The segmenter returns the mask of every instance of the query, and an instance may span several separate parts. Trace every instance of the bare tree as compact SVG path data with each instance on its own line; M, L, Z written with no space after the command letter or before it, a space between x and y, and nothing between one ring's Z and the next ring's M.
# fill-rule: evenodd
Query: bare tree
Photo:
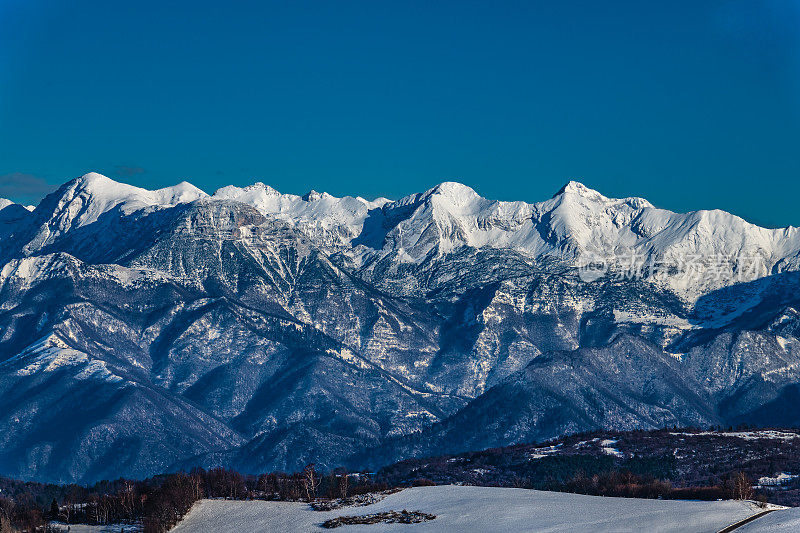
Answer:
M302 473L302 481L304 490L308 501L312 501L316 499L317 489L321 481L314 468L314 464L312 463L305 467Z
M15 530L12 527L10 520L7 516L0 515L0 533L14 533Z
M3 496L0 496L0 533L13 533L14 529L11 524L11 515L14 505L13 501Z
M742 500L748 500L752 499L754 493L751 480L749 478L745 473L740 471L733 477L733 486L732 495L733 499Z
M346 470L340 474L338 482L339 496L341 498L345 498L348 496L349 484L349 475Z
M192 495L193 502L199 500L203 498L203 483L202 476L200 472L193 472L190 477L190 484Z
M128 516L132 516L134 511L135 491L134 483L129 480L124 480L119 495L120 504L124 513Z

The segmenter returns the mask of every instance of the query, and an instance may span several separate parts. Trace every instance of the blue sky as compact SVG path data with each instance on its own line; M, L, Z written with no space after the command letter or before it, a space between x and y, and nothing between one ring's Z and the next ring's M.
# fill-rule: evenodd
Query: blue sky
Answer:
M619 2L320 1L266 2L120 2L0 0L0 195L32 203L54 185L92 170L151 189L187 180L210 192L222 185L263 181L286 193L312 190L395 198L450 179L466 183L488 198L546 200L568 179L577 179L609 196L643 196L662 207L680 211L720 207L767 226L799 225L800 163L800 0Z

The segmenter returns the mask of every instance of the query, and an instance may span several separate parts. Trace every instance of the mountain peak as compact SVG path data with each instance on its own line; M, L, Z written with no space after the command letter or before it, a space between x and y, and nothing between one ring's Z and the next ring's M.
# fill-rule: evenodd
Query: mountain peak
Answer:
M277 198L281 197L281 193L270 186L260 182L256 182L243 188L233 185L229 185L218 189L213 193L212 198L217 199L239 200L248 203L248 198L251 203L257 199L265 200L271 198Z
M581 204L591 205L595 204L614 205L624 205L632 209L652 208L653 206L650 202L643 198L635 197L628 197L619 199L607 197L595 190L590 188L579 182L572 180L564 185L553 197L553 199L567 199L570 205L576 201Z
M437 185L428 191L428 194L439 194L445 196L452 197L467 198L480 196L475 190L468 186L458 182L446 181L448 182L443 182Z
M95 172L89 172L71 181L71 190L104 191L108 190L110 192L116 189L125 188L130 186L116 181L102 174Z
M304 195L302 197L303 200L307 202L311 202L319 200L326 197L331 197L326 193L321 193L317 191L312 189Z
M258 190L262 191L266 194L272 196L280 195L281 193L272 187L262 182L255 182L254 184L246 186L244 189L245 191Z
M77 178L78 181L86 183L93 182L102 182L104 181L117 183L110 178L104 175L93 171L91 171Z
M173 186L155 190L149 190L116 181L96 172L90 172L70 181L48 196L39 204L41 225L36 232L36 236L25 246L28 253L52 242L73 229L95 223L107 212L118 209L125 215L144 208L163 208L191 202L207 196L203 191L185 181Z
M197 193L206 194L202 190L197 187L189 182L184 180L173 186L168 188L176 190L192 191Z
M99 197L119 203L137 201L150 205L169 205L190 202L206 196L205 192L185 180L175 185L153 190L146 189L116 181L102 174L95 172L89 172L72 181L70 191L83 192L93 197Z
M582 183L572 180L570 180L558 190L554 197L557 196L566 194L577 195L584 197L605 198L602 194L595 190L588 187Z
M209 196L205 192L194 185L186 181L183 181L173 186L163 188L152 191L153 198L159 205L172 205L182 203L188 203Z

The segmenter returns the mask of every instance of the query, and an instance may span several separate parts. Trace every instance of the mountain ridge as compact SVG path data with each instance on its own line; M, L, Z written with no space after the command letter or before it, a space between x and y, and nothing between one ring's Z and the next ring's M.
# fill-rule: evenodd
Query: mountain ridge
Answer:
M264 184L221 188L209 195L186 182L151 192L92 173L64 184L31 211L11 203L0 210L0 298L0 426L5 436L0 473L32 479L87 482L103 476L148 476L170 468L225 465L248 471L301 468L306 464L360 466L469 445L492 446L554 437L563 432L754 421L772 406L789 405L800 380L800 235L795 228L765 230L723 211L668 212L640 198L611 199L577 182L568 182L554 197L539 203L489 201L465 185L449 181L397 200L338 197L312 191L303 196L283 194ZM790 409L782 415L787 423L800 417ZM632 272L629 257L641 261Z

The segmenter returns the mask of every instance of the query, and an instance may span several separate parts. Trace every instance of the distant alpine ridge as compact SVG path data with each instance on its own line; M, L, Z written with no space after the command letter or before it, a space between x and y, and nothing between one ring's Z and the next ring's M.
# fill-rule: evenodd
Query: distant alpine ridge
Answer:
M723 211L669 212L638 198L612 199L573 181L548 200L537 203L489 201L465 185L449 182L399 200L283 194L259 182L246 188L225 187L210 195L187 183L151 192L91 173L66 183L33 208L0 201L0 476L64 482L147 476L171 470L222 465L246 472L299 469L312 461L319 467L372 468L398 459L533 441L595 428L620 429L721 424L800 426L800 229L763 229Z

